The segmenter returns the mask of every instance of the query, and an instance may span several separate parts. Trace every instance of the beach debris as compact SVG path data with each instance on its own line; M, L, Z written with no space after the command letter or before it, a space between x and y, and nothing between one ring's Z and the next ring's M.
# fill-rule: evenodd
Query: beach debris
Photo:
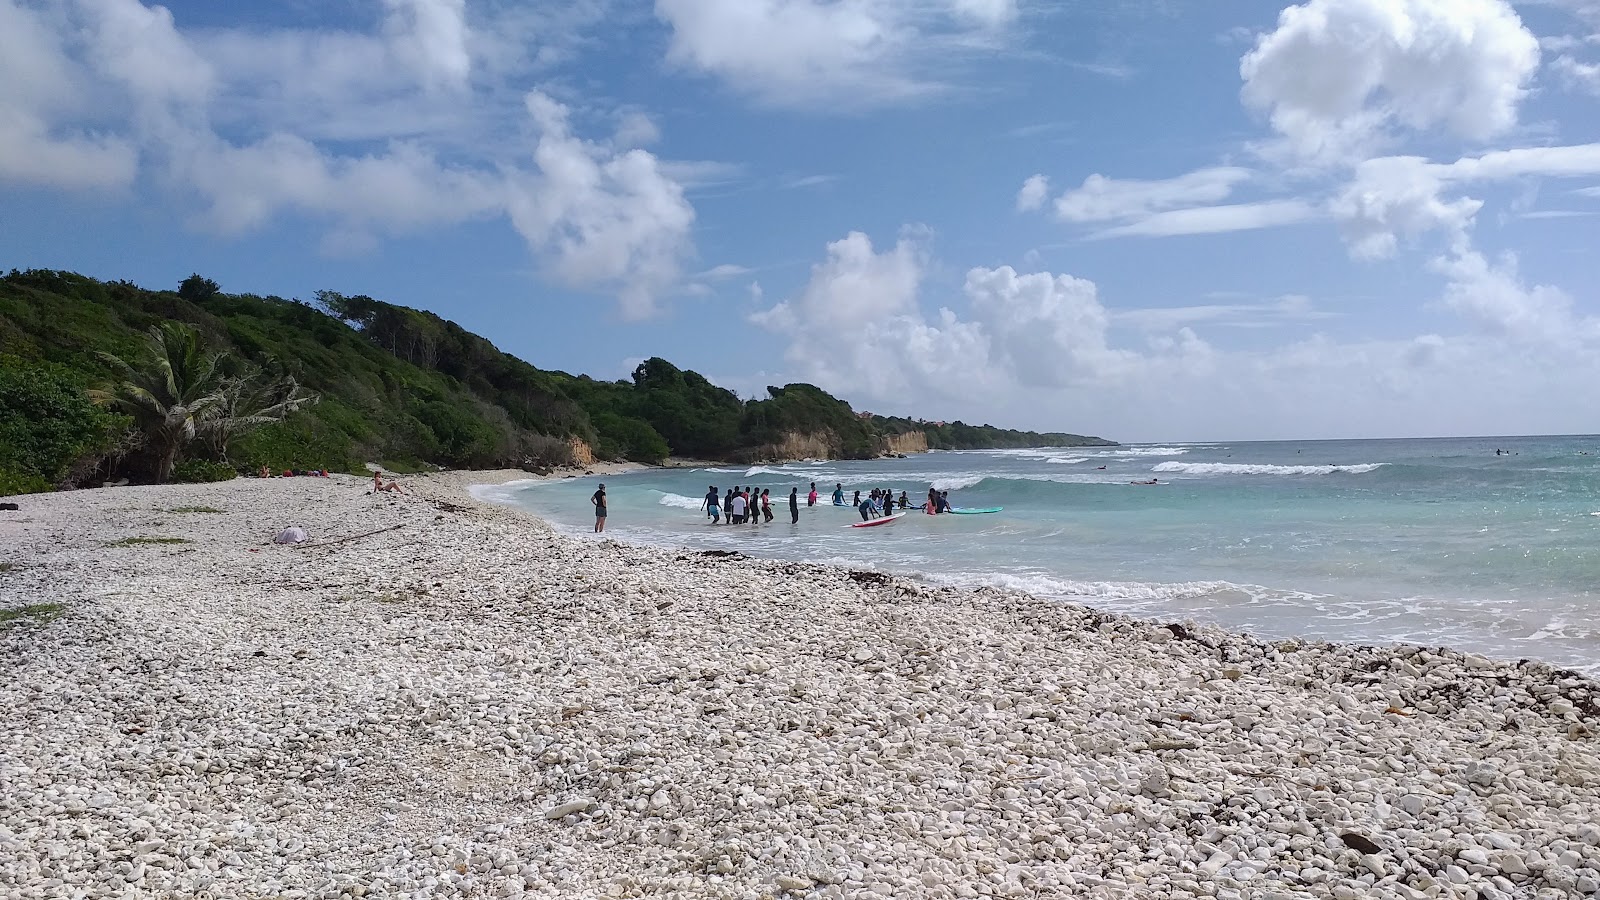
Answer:
M849 578L858 584L873 585L887 585L892 583L891 576L879 572L852 570L849 574Z
M712 549L708 550L700 551L699 555L704 557L728 559L747 559L745 555L738 551Z
M1347 846L1364 855L1377 854L1383 852L1380 846L1365 836L1355 832L1342 832L1339 836L1341 841Z
M301 526L291 526L280 531L274 538L275 544L284 545L300 544L308 540L307 531Z
M543 817L548 820L558 820L578 813L585 812L595 805L595 800L588 798L578 798L544 810Z

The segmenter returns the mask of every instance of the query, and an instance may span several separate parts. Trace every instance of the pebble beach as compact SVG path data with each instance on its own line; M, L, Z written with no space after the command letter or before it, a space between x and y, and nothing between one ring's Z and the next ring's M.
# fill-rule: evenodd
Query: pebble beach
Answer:
M694 898L1574 898L1600 895L1600 684L1569 670L1442 649L1262 640L1192 623L1143 621L1000 589L962 590L874 572L566 537L526 514L473 501L468 485L524 474L449 473L403 479L408 494L374 494L356 477L243 480L204 486L127 487L15 498L21 508L0 518L0 896L22 898L671 897ZM275 546L271 537L289 525L307 529L307 545Z

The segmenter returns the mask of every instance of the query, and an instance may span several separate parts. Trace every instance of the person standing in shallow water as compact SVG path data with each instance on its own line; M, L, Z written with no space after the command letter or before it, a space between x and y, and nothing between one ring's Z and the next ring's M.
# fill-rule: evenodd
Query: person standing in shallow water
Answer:
M604 531L607 514L607 499L605 485L600 483L597 490L591 498L591 502L595 509L596 521L594 529L594 533L600 533Z
M807 507L814 507L818 500L818 493L815 482L811 482L810 486L810 490L807 501Z
M770 489L762 489L762 511L765 523L772 523L774 516L770 503Z
M799 508L798 487L792 487L789 499L789 504L791 515L791 524L798 524L799 518ZM810 496L810 505L814 505L815 499L815 492L814 487Z
M713 526L719 524L721 506L718 491L715 486L710 486L707 494L703 501L702 505Z

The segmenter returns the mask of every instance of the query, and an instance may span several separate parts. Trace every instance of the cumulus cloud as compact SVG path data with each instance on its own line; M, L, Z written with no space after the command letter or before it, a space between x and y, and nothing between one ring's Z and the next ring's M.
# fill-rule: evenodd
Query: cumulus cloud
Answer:
M66 0L44 12L0 0L0 179L66 188L127 187L145 175L152 186L198 200L203 226L232 235L295 214L320 222L326 252L351 253L372 249L380 237L489 217L507 217L552 277L577 288L615 293L628 317L648 314L679 278L695 214L668 165L638 146L658 136L648 117L637 111L620 111L612 139L590 140L579 135L566 107L539 91L515 93L522 105L501 118L499 106L506 84L477 88L465 0L385 0L378 32L225 29L192 34L180 28L169 10L139 0ZM525 142L504 138L480 144L472 138L485 126L498 131L502 118L527 123ZM473 124L471 116L493 109L496 125Z
M1516 256L1508 254L1497 263L1490 261L1477 251L1463 247L1434 261L1434 268L1450 280L1443 298L1443 304L1498 337L1508 338L1518 343L1552 346L1587 344L1600 338L1600 319L1578 315L1570 295L1551 285L1525 285L1518 272Z
M1102 385L1121 381L1151 364L1147 357L1108 344L1109 317L1092 282L1061 273L1019 273L1009 266L969 269L963 286L966 314L945 307L926 314L921 307L921 288L932 266L924 233L911 229L891 249L877 250L867 236L856 231L828 246L826 259L814 266L805 288L794 297L752 316L753 321L791 340L786 357L797 377L874 402L903 401L908 395L942 399L983 397L997 399L1012 391ZM1206 345L1190 332L1187 340L1173 342L1166 356L1203 357Z
M1041 208L1049 193L1049 178L1042 174L1036 174L1027 178L1019 190L1016 199L1016 207L1018 211L1027 212Z
M1380 157L1359 164L1352 179L1330 200L1329 211L1340 225L1353 255L1366 260L1394 256L1401 238L1414 238L1436 230L1447 234L1454 243L1463 240L1484 203L1466 195L1446 200L1444 194L1468 183L1497 181L1526 177L1578 177L1600 175L1600 143L1569 146L1522 148L1491 152L1478 157L1464 157L1448 164L1437 164L1419 157Z
M903 3L885 3L880 0L655 0L655 12L673 31L667 58L675 64L721 78L736 91L775 105L872 105L926 96L949 88L944 80L956 54L987 45L987 37L1016 17L1016 0L919 0Z
M1539 43L1505 0L1312 0L1283 10L1275 30L1260 37L1241 63L1244 102L1264 112L1295 156L1312 162L1337 163L1358 159L1396 128L1419 130L1441 126L1465 140L1484 140L1506 132L1517 122L1518 107L1539 64Z
M508 178L509 212L514 225L536 252L551 260L560 278L576 286L610 285L618 292L625 316L638 319L653 312L655 299L678 278L680 260L686 255L694 213L678 184L663 176L655 158L643 150L619 150L581 140L570 129L567 108L537 91L527 95L528 110L541 131L534 154L535 169Z

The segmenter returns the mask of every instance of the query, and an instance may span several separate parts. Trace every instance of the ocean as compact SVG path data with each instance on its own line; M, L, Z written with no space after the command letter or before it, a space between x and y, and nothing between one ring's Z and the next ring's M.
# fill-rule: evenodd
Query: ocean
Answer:
M602 479L611 498L606 536L631 542L738 551L754 556L875 568L959 586L997 585L1160 621L1198 620L1265 637L1447 646L1508 659L1531 658L1600 675L1600 436L1211 443L925 453L905 459L656 470L627 475L477 488L480 498L522 506L571 534L592 537L589 497ZM828 503L836 482L849 493L885 486L920 500L931 486L947 489L956 507L1005 507L992 516L912 515L880 528L850 529L858 513ZM697 508L712 485L770 488L776 517L771 525L711 527ZM791 486L801 488L800 524L790 525L786 499ZM824 505L803 507L813 481Z

